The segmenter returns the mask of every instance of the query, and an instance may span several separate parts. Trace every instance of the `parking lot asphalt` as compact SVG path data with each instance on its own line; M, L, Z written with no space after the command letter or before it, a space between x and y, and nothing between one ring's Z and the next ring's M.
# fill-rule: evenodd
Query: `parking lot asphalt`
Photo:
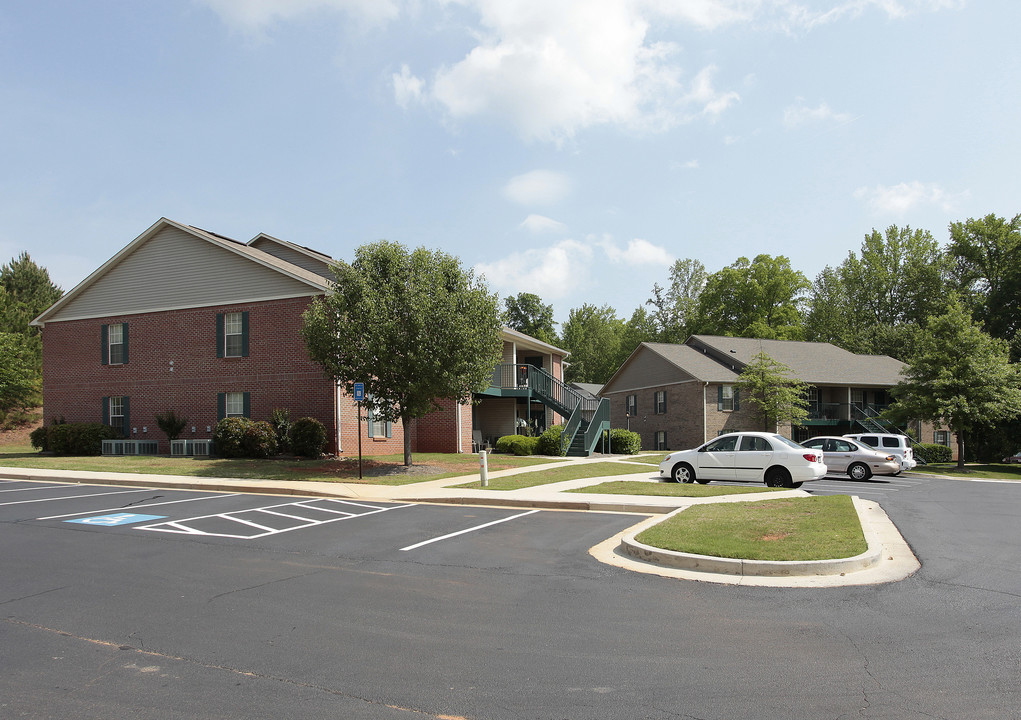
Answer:
M249 493L309 498L305 500L269 502L265 507L232 513L213 512L184 519L147 518L125 522L145 531L236 538L254 538L337 521L366 512L377 512L414 503L433 503L630 513L652 516L596 545L589 552L600 561L630 570L685 579L736 584L793 587L823 587L891 582L909 576L920 567L909 546L877 501L890 492L925 481L912 476L851 483L836 478L807 484L804 489L706 498L695 498L567 492L610 481L660 482L656 468L624 457L568 460L579 465L597 462L619 462L621 475L580 479L507 491L456 487L479 479L477 474L396 486L348 483L222 478L20 468L0 468L0 479L39 483L80 484L154 489L195 490L212 493ZM761 499L838 493L856 496L855 504L870 548L861 556L830 562L710 562L711 558L644 547L634 539L636 534L668 515L698 504L717 502L753 502ZM489 473L494 478L563 466L563 459L549 464ZM93 515L92 523L116 522L117 508L107 515ZM17 501L3 498L0 505Z

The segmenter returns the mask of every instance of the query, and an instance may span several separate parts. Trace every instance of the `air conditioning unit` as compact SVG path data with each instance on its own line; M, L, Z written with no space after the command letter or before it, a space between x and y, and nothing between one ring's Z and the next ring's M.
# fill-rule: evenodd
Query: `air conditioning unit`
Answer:
M138 440L116 439L118 440L102 440L102 454L118 456L121 455L158 455L158 441Z
M171 442L171 455L183 457L192 456L209 456L211 452L212 439L191 439L183 440L179 439Z

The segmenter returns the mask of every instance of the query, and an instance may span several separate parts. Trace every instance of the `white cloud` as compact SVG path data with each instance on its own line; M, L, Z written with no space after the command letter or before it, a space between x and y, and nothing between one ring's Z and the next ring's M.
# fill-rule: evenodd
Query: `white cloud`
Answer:
M824 102L813 108L806 105L802 98L798 98L794 105L787 107L784 112L783 124L788 128L796 128L807 124L823 122L846 123L853 119L849 114L836 112Z
M406 109L411 102L417 101L421 98L424 82L419 78L411 74L408 64L403 64L401 68L401 72L393 74L392 78L395 100L402 109Z
M967 191L955 194L948 192L935 183L925 183L915 181L891 186L878 185L873 188L862 187L854 192L855 198L862 200L875 212L879 213L900 215L922 206L934 206L945 212L951 212L957 209L960 201L970 196Z
M558 203L568 195L571 189L570 179L564 174L547 170L535 170L513 177L504 187L503 194L512 201L521 205L553 205Z
M541 215L534 214L530 214L519 226L533 233L562 233L567 230L567 226L563 223Z
M344 13L361 22L371 25L378 25L397 18L403 0L197 0L215 11L228 26L244 32L257 34L276 22L293 20L322 12Z
M589 246L568 238L550 247L526 250L489 263L481 263L475 266L475 270L484 275L489 285L506 294L529 292L536 294L548 301L567 297L574 291L587 285L593 253Z
M646 240L638 238L630 240L624 249L619 248L610 236L604 235L600 240L591 235L588 239L602 248L610 262L617 265L642 266L650 265L657 266L669 266L674 262L674 258L665 248L653 244Z
M715 91L710 81L711 67L697 73L686 87L681 69L675 62L678 46L665 42L650 42L647 36L655 15L665 13L666 2L622 2L618 0L562 0L556 3L498 0L455 0L478 13L480 26L475 47L460 61L437 69L428 92L454 121L477 116L491 116L510 123L524 139L559 142L590 126L613 125L643 131L666 129L700 114L717 115L737 100L737 93ZM713 24L730 11L709 12L719 4L703 0L692 13L672 12L674 18Z

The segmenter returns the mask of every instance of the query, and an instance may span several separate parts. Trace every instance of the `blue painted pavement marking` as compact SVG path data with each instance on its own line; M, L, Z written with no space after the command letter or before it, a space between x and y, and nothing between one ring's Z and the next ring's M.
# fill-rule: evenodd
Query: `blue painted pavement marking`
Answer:
M63 521L65 522L91 525L108 526L115 526L135 523L139 522L165 518L167 516L127 513L118 513L116 514L104 515Z

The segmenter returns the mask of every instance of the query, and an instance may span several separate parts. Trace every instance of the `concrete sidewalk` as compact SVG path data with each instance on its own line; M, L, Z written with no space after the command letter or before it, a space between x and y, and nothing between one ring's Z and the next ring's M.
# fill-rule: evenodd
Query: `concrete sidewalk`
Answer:
M603 456L598 458L570 459L567 463L579 465L610 462L621 464L620 475L580 479L505 491L456 487L479 481L479 473L395 486L370 484L225 478L0 467L0 479L267 494L387 501L459 504L630 513L649 516L633 528L593 548L590 552L599 560L631 570L688 579L717 582L796 587L813 587L890 582L909 576L920 566L906 543L878 504L855 501L869 545L867 562L860 557L821 563L759 563L751 566L747 560L709 564L709 558L648 548L635 541L634 536L650 525L663 520L665 516L699 504L726 502L748 502L785 497L808 497L808 492L796 490L696 498L566 492L612 481L659 482L657 466L634 462L633 458ZM565 466L564 459L550 463L488 473L491 479Z

